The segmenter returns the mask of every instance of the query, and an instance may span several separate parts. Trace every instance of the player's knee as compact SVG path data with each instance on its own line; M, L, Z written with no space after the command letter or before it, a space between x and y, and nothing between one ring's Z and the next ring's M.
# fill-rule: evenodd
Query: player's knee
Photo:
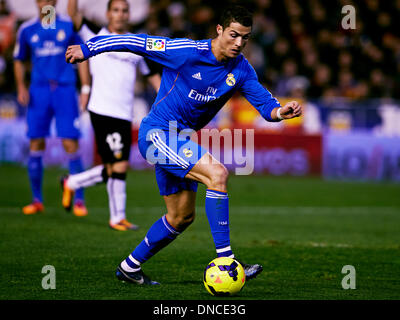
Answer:
M112 169L112 172L125 173L128 171L129 166L129 162L127 161L120 161L116 162L111 165Z
M79 147L79 145L78 140L68 139L63 139L62 143L65 151L68 153L75 153L78 151Z
M195 211L188 213L183 213L175 215L170 219L167 220L171 223L170 224L174 227L174 229L180 232L184 231L190 224L192 224L195 218Z
M41 151L45 150L45 145L46 147L45 141L46 140L41 138L39 139L31 139L30 142L30 151Z
M216 166L213 170L210 181L210 185L206 187L217 190L226 191L228 179L229 177L229 172L226 167L221 164L221 165Z

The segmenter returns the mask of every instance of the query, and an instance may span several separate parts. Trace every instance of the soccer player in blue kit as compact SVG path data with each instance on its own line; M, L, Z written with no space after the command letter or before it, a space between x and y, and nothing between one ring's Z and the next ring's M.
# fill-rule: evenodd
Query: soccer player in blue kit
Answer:
M90 39L87 43L79 46L70 46L66 53L66 60L71 63L81 62L95 55L110 51L129 51L143 56L164 66L160 90L149 114L142 121L139 132L139 148L141 153L148 161L155 162L156 179L160 192L166 202L167 213L153 224L142 241L128 257L119 264L116 274L120 280L149 285L158 284L143 273L141 265L171 242L193 222L195 215L195 200L198 181L207 186L205 205L206 213L215 245L217 256L233 257L245 267L246 280L254 278L263 270L260 264L246 264L235 258L230 244L228 195L227 190L228 170L205 149L190 139L190 134L182 135L184 131L199 130L210 121L236 91L240 92L260 113L268 121L278 121L301 116L302 107L294 100L283 107L258 81L255 71L241 53L250 36L252 28L252 15L246 8L235 6L225 9L216 28L217 37L213 39L195 41L188 39L172 39L141 34L134 34L122 36L101 36Z
M27 107L27 120L28 130L27 134L30 140L30 152L27 166L29 178L33 196L33 202L22 209L23 213L28 215L35 214L44 210L42 193L43 165L42 159L45 148L45 138L49 135L51 120L55 117L56 122L57 134L62 140L63 147L67 153L70 173L77 173L83 171L78 140L80 133L78 124L79 118L79 111L76 93L76 73L73 67L65 62L64 56L65 50L69 45L82 43L82 41L73 29L73 25L69 18L56 15L53 22L49 16L45 6L56 6L56 0L36 0L39 11L39 16L31 19L22 24L18 31L17 40L14 53L14 69L17 87L17 99L20 104ZM76 191L73 209L75 216L84 216L88 214L84 201L83 189ZM32 66L29 92L25 84L25 75L27 71L26 61L31 61ZM88 85L89 80L82 76L81 85Z

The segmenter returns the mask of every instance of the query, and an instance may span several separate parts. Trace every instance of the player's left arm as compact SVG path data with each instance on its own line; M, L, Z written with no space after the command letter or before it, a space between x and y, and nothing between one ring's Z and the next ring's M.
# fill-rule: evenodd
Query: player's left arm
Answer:
M29 91L25 83L25 77L27 69L26 62L30 60L30 47L27 34L26 35L26 30L21 27L17 33L17 37L14 52L14 75L16 83L17 93L17 99L19 103L23 106L28 106L30 98Z
M110 52L130 52L151 60L165 67L175 70L179 70L197 51L198 45L194 40L186 39L170 39L166 37L155 37L144 34L125 34L123 35L101 35L90 39L84 44L80 45L80 48L73 46L68 47L65 57L68 63L74 63L81 62L99 54Z
M156 93L158 93L160 86L161 82L161 78L159 74L157 73L158 74L154 74L147 77L147 79L154 89Z
M273 122L289 119L301 116L302 112L302 106L296 101L292 101L282 106L279 102L267 89L262 86L258 80L254 69L249 65L250 69L248 71L247 75L242 81L240 87L240 91L249 102L258 110L265 120Z
M157 93L158 93L160 86L161 82L161 78L160 74L162 73L162 67L158 64L148 59L142 58L141 58L138 65L139 69L143 75L145 75L147 80L151 85L155 91Z
M85 111L89 100L91 88L91 78L89 66L89 61L84 61L78 65L78 73L81 87L80 98L80 107L81 111ZM73 45L80 45L84 43L78 33L74 30L73 31L69 43Z
M78 72L80 80L81 85L80 100L80 108L82 112L87 110L86 109L89 101L91 89L91 78L89 66L89 61L85 61L79 64L78 65Z

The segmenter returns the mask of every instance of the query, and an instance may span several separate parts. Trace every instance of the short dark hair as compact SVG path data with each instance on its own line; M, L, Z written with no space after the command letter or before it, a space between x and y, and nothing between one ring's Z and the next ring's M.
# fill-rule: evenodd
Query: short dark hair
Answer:
M110 11L111 7L113 2L118 1L123 1L127 3L129 6L129 2L126 0L108 0L107 7L107 11Z
M233 22L237 22L246 27L252 27L253 21L252 12L243 6L237 5L231 5L224 9L219 20L219 24L225 29L227 27Z

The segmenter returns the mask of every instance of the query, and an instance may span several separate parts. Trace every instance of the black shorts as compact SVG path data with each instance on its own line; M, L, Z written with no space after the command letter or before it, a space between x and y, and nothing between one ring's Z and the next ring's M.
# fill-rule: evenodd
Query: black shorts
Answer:
M132 135L131 122L129 121L101 115L89 111L92 125L94 130L95 138L97 146L97 150L101 158L103 163L114 163L120 161L128 161L130 156L130 152L132 141Z

